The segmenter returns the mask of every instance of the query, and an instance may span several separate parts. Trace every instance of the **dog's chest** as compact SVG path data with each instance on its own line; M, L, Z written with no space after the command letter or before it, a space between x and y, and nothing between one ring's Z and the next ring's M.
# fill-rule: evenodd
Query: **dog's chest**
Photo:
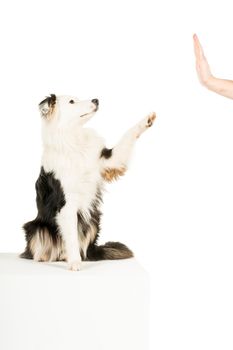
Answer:
M56 178L60 180L62 186L66 197L71 196L77 198L78 203L85 207L87 205L92 201L96 194L98 187L101 185L102 181L100 173L100 158L101 150L103 146L102 139L95 138L97 139L88 139L83 144L64 147L60 149L49 148L45 149L42 159L42 164L46 171L50 171L54 172Z

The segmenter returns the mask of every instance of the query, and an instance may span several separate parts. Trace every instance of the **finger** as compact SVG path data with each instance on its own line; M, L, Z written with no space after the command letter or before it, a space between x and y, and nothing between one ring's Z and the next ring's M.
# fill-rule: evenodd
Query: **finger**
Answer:
M193 37L194 41L194 47L196 51L199 58L201 59L205 59L204 51L197 35L195 33Z
M196 58L199 59L201 58L201 50L200 43L196 34L193 35L194 45L194 50Z

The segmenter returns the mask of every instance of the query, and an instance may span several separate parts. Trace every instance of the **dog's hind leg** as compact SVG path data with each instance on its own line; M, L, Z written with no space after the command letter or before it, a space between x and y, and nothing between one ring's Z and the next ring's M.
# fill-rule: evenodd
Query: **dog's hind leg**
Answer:
M53 239L49 232L45 227L44 229L38 230L30 242L30 249L33 255L33 259L36 261L54 261L63 260L63 253L64 249L62 239L60 236L57 236L56 239Z
M24 225L24 229L26 234L26 238L27 244L25 251L20 256L21 258L32 259L36 261L56 261L65 259L65 254L63 241L61 236L53 229L48 227L37 220L29 222Z
M153 123L156 117L155 113L151 113L145 118L133 127L127 131L118 144L112 149L104 148L101 153L100 158L101 156L101 174L104 180L110 182L118 177L123 175L127 169L133 149L134 145L136 141L143 132L153 125Z

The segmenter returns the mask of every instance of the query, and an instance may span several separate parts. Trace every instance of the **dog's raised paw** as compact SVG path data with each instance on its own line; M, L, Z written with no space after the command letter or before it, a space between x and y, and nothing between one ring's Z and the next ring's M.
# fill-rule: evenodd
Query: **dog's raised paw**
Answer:
M153 124L156 118L156 116L155 112L153 112L148 115L147 123L147 127L151 127Z
M154 121L156 118L156 114L153 112L151 113L137 124L136 129L136 138L137 138L145 131L150 127L153 125Z
M68 267L70 271L80 271L81 269L81 263L78 259L77 261L73 261L68 264Z

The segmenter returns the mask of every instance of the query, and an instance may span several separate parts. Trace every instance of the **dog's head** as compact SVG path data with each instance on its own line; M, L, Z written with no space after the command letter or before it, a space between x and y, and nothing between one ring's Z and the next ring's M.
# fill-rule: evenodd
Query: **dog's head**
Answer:
M81 126L91 118L98 109L99 105L98 99L86 100L82 100L82 101L75 97L71 96L57 96L52 94L39 103L39 108L40 112L43 119L48 122L52 122L56 123L61 126L71 125L76 124Z

